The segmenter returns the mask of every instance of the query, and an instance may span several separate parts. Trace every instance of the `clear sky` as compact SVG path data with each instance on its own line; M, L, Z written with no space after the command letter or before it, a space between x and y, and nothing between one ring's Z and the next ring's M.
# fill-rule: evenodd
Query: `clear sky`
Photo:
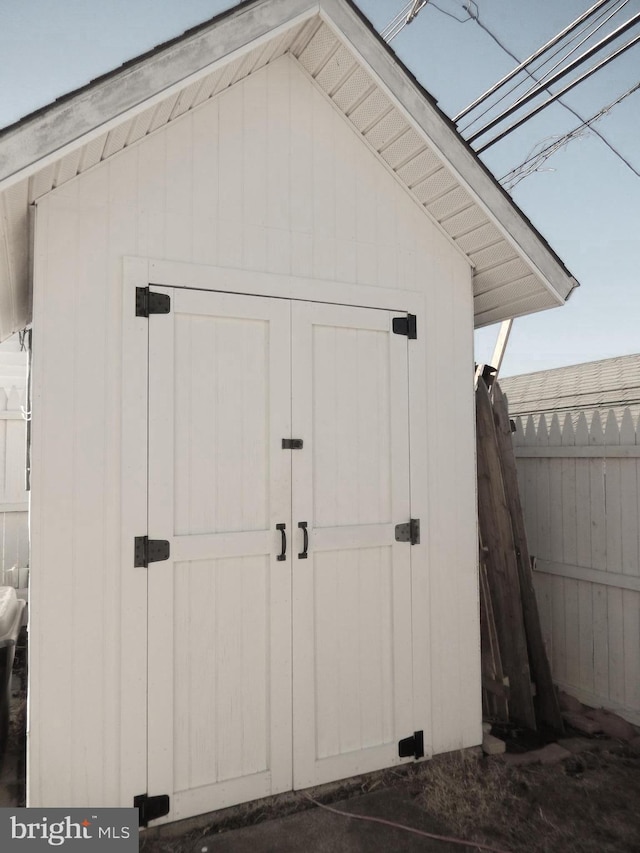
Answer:
M565 307L516 320L502 371L508 375L640 351L640 179L595 136L589 132L549 159L543 171L526 178L513 189L512 196L582 284ZM0 126L6 125L140 53L235 4L216 0L0 0ZM457 113L516 64L476 22L468 17L463 0L432 0L392 43L393 48L450 117ZM476 0L480 20L517 58L524 59L596 1L592 0ZM524 160L536 143L566 134L579 121L557 103L481 156L498 179ZM640 81L640 43L564 97L585 119ZM618 105L595 125L640 173L640 90ZM406 4L406 0L358 0L358 5L380 31ZM478 361L490 359L497 328L479 331L476 343ZM640 11L640 0L629 0L602 35ZM640 31L638 25L606 52Z

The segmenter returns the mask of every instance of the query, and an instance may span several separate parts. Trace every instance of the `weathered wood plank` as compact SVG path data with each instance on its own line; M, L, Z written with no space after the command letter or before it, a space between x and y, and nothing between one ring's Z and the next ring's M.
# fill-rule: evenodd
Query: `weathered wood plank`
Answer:
M505 684L505 679L502 665L493 609L487 575L486 563L481 556L479 567L480 591L481 657L483 697L483 715L496 720L507 722L509 718L508 707L508 688Z
M539 721L558 731L563 731L563 724L552 679L551 671L543 639L537 601L533 583L527 537L518 487L516 466L511 437L510 423L505 399L497 382L493 394L494 417L506 499L512 527L526 636L529 655L529 662L536 687L535 705Z
M486 548L487 573L494 609L504 671L510 681L510 717L535 730L536 725L525 631L520 595L520 585L510 516L507 504L491 403L486 385L480 381L476 393L476 406L478 453L478 487L479 521L482 540Z

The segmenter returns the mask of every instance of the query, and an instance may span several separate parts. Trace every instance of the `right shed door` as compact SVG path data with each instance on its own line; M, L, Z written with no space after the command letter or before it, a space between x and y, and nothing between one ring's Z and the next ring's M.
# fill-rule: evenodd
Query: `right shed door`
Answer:
M398 740L413 733L411 582L411 545L395 541L395 524L410 521L408 382L407 337L392 333L392 311L303 302L292 302L292 436L304 438L303 450L292 451L292 521L298 544L292 554L293 608L293 762L294 788L298 789L398 764ZM305 555L302 522L307 524L308 547Z

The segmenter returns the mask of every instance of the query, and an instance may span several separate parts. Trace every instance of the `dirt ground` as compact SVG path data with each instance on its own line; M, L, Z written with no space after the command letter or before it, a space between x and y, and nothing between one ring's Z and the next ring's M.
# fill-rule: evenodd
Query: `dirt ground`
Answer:
M356 788L340 787L322 800L328 803L384 787L400 789L415 803L432 815L448 834L472 843L460 847L461 851L475 849L473 842L488 844L512 853L632 853L640 850L640 756L621 744L613 743L609 748L594 752L583 752L555 765L510 766L499 757L485 758L451 755L409 768L408 772L388 771L361 780ZM144 853L192 853L198 839L213 831L223 831L296 812L309 806L300 798L291 798L284 803L276 801L250 806L211 827L200 829L179 837L143 836L140 849Z

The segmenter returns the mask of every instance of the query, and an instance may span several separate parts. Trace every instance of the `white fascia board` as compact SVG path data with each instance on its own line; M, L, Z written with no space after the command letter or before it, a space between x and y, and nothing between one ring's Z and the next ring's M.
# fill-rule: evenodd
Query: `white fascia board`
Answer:
M240 55L259 46L318 13L318 3L311 0L264 0L228 14L201 31L185 37L173 44L92 85L59 104L53 104L43 112L0 137L0 191L40 169L139 113Z
M356 12L341 0L321 0L321 16L338 36L349 41L351 47L373 74L380 86L416 129L421 132L462 185L519 254L535 271L558 305L562 305L578 283L561 265L525 220L512 201L502 191L492 178L477 161L477 157L400 67L391 55L381 46L376 34L363 25Z

